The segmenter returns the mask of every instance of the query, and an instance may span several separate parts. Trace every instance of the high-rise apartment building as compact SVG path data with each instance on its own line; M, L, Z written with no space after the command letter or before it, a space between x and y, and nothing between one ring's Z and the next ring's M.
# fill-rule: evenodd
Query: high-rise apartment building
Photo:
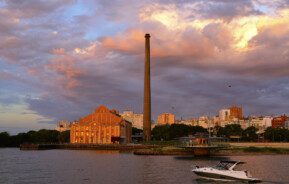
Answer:
M274 117L272 120L272 127L275 128L283 128L285 127L285 123L288 119L289 118L285 115L281 115L283 116Z
M124 112L120 114L122 118L123 118L128 121L132 123L132 126L139 129L143 129L143 114L139 114L135 113L132 111L124 111Z
M233 106L229 108L230 112L230 119L234 119L234 118L238 119L242 119L243 117L243 111L242 107Z
M219 112L219 120L222 121L228 121L230 117L230 109L221 109Z
M164 114L160 114L157 119L157 121L158 125L171 124L175 123L175 115L171 113L162 113Z

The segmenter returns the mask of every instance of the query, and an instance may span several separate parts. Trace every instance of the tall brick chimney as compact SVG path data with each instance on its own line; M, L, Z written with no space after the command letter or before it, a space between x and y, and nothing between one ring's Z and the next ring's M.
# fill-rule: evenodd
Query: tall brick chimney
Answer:
M144 79L144 98L143 117L143 140L147 142L151 140L151 98L150 79L150 34L145 34L145 52Z

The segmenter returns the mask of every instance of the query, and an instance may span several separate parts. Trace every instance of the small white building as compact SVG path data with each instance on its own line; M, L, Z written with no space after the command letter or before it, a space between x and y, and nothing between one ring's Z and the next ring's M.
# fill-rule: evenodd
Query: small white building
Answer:
M175 115L171 113L161 113L163 114L159 114L157 118L157 124L160 125L168 124L170 125L175 123Z
M287 120L286 122L285 120L284 127L285 129L289 129L289 120Z
M143 129L143 114L139 114L135 113L132 111L124 111L124 112L120 114L122 118L123 118L128 121L132 123L132 126L139 129Z
M175 123L177 124L181 124L193 126L194 124L194 120L192 119L185 119L187 120L181 119L183 120L176 120Z
M272 120L273 118L269 116L264 116L266 117L254 117L249 120L249 126L253 126L259 129L259 131L265 130L267 128L272 126Z
M65 131L70 130L71 124L66 120L62 120L57 123L57 127L54 129L56 130L60 132L61 132Z
M263 119L266 129L267 128L272 126L272 123L273 117L269 116L265 116Z
M232 120L230 121L221 121L220 125L221 127L225 127L227 125L237 124L241 125L242 128L241 121L239 120Z
M238 120L238 121L240 125L243 130L247 129L249 126L249 120L245 119L241 119L243 120Z
M224 121L228 121L230 117L230 109L221 109L219 112L219 119L221 122Z
M205 116L200 116L202 117L199 117L197 121L196 120L195 125L200 126L206 129L209 127L209 117Z
M212 121L213 121L214 126L220 126L220 120L219 116L214 116Z

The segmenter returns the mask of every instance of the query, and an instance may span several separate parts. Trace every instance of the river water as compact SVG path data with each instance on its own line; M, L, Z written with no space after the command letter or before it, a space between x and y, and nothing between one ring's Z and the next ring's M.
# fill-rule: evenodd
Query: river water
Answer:
M228 159L233 160L237 160L247 162L240 169L248 169L254 177L261 178L266 183L289 183L289 155L269 155L247 156L214 157L210 158L197 158L185 156L139 156L128 153L120 153L113 151L108 151L66 150L24 151L14 148L5 148L0 150L0 184L44 184L48 183L59 184L149 184L183 184L206 183L213 183L213 182L200 179L191 172L194 165L198 165L203 166L215 164L220 160Z

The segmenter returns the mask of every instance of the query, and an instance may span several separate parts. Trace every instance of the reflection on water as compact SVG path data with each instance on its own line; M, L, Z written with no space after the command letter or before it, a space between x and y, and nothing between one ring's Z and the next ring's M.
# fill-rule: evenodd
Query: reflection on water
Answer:
M224 160L230 160L230 157L220 156L208 157L210 158L206 157L202 157L186 156L176 156L173 158L181 160L191 160L195 161L198 160L202 161L201 160L205 161L209 160L213 161L213 160L217 161Z
M234 184L232 183L237 184L243 184L242 182L236 181L225 181L227 182L223 181L225 182L221 181L216 181L208 180L200 178L196 178L195 181L195 183L202 184L212 184L210 183L219 184Z
M235 160L244 161L247 163L238 168L249 170L254 177L261 178L267 183L289 183L289 155L239 156L222 157L202 158L198 158L186 156L138 156L127 153L120 153L116 151L93 151L71 150L24 151L20 151L17 149L0 149L0 183L26 184L37 183L52 183L56 184L61 183L75 183L80 184L84 183L103 184L175 184L180 183L185 184L200 183L223 183L221 182L216 182L200 179L190 171L195 165L204 166L209 166L214 165L220 160Z

